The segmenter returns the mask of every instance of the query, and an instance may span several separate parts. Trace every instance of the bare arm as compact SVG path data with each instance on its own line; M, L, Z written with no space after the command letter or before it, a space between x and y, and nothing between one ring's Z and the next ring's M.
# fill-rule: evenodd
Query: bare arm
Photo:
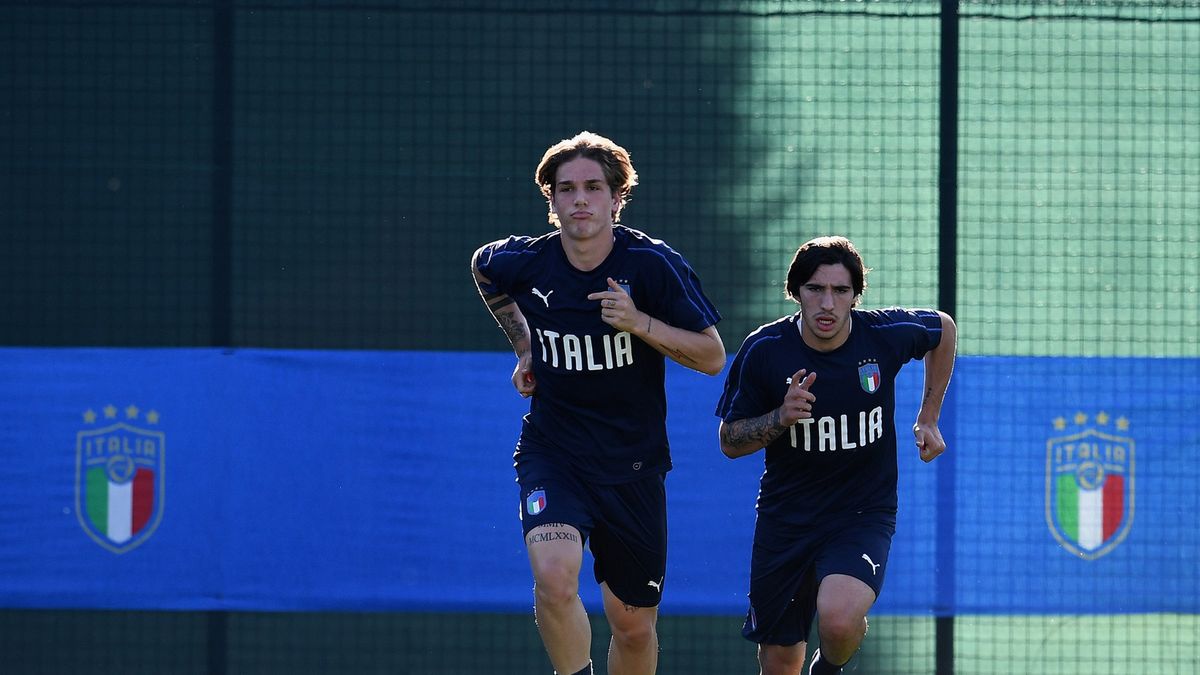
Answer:
M699 332L692 331L672 326L638 309L629 295L610 277L608 281L609 291L588 294L589 299L600 301L602 321L614 327L638 337L665 356L686 367L711 375L716 375L724 368L726 357L723 342L715 326L710 326Z
M811 417L811 408L816 396L809 391L816 378L816 373L809 374L803 369L793 375L785 398L781 406L759 417L742 419L729 422L722 421L719 428L719 438L722 451L727 457L734 459L754 453L779 437L800 419Z
M925 371L922 401L913 429L917 446L923 461L930 462L943 452L946 446L938 425L943 401L951 378L956 355L957 333L956 324L948 314L939 311L942 328L942 337L937 347L927 353L924 359Z
M743 419L730 422L721 421L719 428L719 435L721 450L727 457L734 459L754 453L763 448L788 430L788 426L782 423L780 409L775 409L760 417Z
M643 331L631 330L630 333L640 338L665 356L682 365L710 375L716 375L724 368L726 356L722 340L715 326L709 326L699 333L671 326L646 315L646 320Z
M477 288L488 309L509 341L518 359L518 363L513 374L513 382L518 392L524 397L533 395L537 383L533 380L532 371L531 338L526 320L515 301L505 293L487 293L482 289L481 284L490 282L478 269L476 262L479 250L472 257L471 266Z

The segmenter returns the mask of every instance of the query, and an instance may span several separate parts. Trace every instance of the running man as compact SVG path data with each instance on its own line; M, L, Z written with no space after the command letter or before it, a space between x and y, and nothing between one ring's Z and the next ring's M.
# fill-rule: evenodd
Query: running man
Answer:
M810 666L809 675L837 674L858 649L867 631L866 616L882 588L897 517L897 441L895 427L895 378L905 362L923 357L925 369L924 395L912 430L921 459L929 463L946 449L937 423L956 357L956 325L948 314L936 310L895 308L867 311L855 309L866 287L867 269L853 243L842 237L820 237L803 244L794 256L786 280L786 293L801 306L799 312L762 326L747 337L728 371L724 392L717 406L720 447L728 458L744 457L766 447L751 560L750 603L742 633L757 644L762 675L800 674L814 617L818 615L819 647Z
M594 572L612 634L608 656L609 673L652 674L658 665L657 610L665 581L667 531L665 475L672 465L666 436L665 357L711 376L723 370L726 354L716 326L720 318L687 261L665 243L617 222L638 178L627 151L607 138L584 132L549 147L535 171L536 182L547 200L553 231L538 237L514 236L482 246L472 257L472 269L482 297L512 345L518 361L511 379L519 395L532 398L514 454L523 533L534 578L535 618L556 674L592 673L590 624L578 592L584 544L588 544L595 560Z

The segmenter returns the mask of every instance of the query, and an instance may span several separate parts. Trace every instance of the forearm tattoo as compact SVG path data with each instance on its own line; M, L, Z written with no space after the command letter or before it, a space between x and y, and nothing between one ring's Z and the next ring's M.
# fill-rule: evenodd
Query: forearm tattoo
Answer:
M700 363L698 360L678 347L673 347L666 345L661 336L657 335L651 336L650 330L654 320L653 316L648 315L647 331L645 337L649 343L664 354L682 365L690 365L694 366Z
M679 349L673 348L669 348L673 358L678 362L685 362L694 364L698 362L689 355Z
M776 410L757 418L739 420L725 425L722 429L723 442L728 446L737 447L753 444L757 447L764 447L780 436L788 429L782 422L780 410Z
M529 341L529 336L524 324L516 319L512 312L503 312L495 315L498 323L512 345L517 347Z

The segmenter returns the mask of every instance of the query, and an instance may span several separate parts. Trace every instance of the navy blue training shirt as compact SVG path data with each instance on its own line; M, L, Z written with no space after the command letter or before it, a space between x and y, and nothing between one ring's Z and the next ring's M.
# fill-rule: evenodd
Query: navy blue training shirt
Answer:
M829 515L863 512L895 512L897 507L897 443L895 425L895 378L902 365L936 347L941 339L941 318L935 310L890 308L879 310L851 310L851 332L844 344L829 353L811 349L801 338L799 313L760 327L747 337L729 368L723 393L715 413L727 423L761 416L782 405L790 377L802 368L818 374L810 390L815 396L811 419L802 419L766 447L765 470L761 479L757 507L759 515L776 522L803 526Z
M700 282L686 260L666 244L630 227L615 225L613 250L598 268L585 273L573 267L565 255L558 230L539 237L515 236L486 245L476 260L477 269L492 283L481 285L486 293L505 293L515 300L531 331L533 370L537 384L521 437L553 449L553 461L563 461L594 483L615 484L637 480L671 469L666 427L665 358L642 340L602 322L600 301L587 299L588 294L609 290L606 279L611 277L627 291L638 309L663 322L688 331L701 331L721 320L719 313L703 293Z

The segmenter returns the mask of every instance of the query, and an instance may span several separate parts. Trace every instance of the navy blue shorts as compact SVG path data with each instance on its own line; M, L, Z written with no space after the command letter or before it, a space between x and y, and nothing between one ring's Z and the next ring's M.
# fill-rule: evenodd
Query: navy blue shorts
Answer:
M667 524L664 474L653 475L636 482L613 485L592 485L581 480L566 468L525 450L517 464L522 529L524 534L541 525L563 523L578 529L594 558L594 575L597 583L606 583L618 599L632 607L655 607L660 603L666 564Z
M817 594L821 580L831 574L843 574L859 579L873 589L877 599L882 589L891 542L895 529L895 515L886 513L867 513L840 519L836 522L800 529L793 526L774 525L760 518L756 526L751 564L750 605L742 632L747 639L760 644L791 645L808 640L816 610Z

